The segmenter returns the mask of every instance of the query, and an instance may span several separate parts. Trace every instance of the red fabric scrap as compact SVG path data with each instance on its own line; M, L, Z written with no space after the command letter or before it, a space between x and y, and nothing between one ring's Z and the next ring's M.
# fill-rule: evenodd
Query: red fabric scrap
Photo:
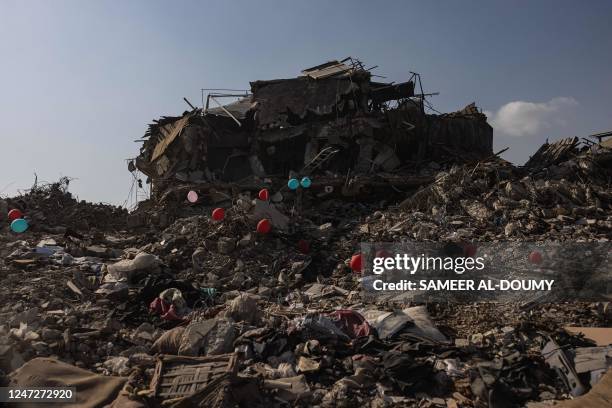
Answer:
M160 315L162 319L167 320L184 320L183 318L179 317L173 304L166 302L162 299L158 297L151 302L149 306L149 312L152 314Z
M371 328L363 316L354 310L337 310L328 315L337 327L353 339L361 337L370 336Z

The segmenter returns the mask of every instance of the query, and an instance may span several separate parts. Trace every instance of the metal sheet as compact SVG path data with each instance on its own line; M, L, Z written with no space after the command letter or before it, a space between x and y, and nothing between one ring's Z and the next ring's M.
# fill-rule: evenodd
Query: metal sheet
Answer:
M305 76L315 79L321 79L340 74L345 73L353 69L345 64L336 61L332 61L327 63L314 67L303 70L302 73Z
M236 118L241 120L246 118L247 113L254 105L249 96L248 98L244 98L234 102L222 106L228 111ZM220 107L216 107L205 110L205 114L215 115L228 116L224 110Z

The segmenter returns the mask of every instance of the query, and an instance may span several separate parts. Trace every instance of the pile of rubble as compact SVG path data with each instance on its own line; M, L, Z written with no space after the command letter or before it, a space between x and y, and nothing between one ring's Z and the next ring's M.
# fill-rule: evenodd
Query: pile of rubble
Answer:
M379 228L383 233L379 240L392 239L392 235L405 235L410 232L417 240L438 239L449 239L455 235L468 240L492 241L501 239L512 240L575 240L589 240L608 241L612 226L609 210L612 200L612 192L610 188L610 151L595 152L589 150L577 153L572 159L561 160L543 165L542 161L533 163L531 167L517 168L498 158L480 161L475 164L453 167L448 171L438 173L433 183L417 192L398 205L405 213L387 217ZM554 143L553 147L567 144L567 139Z
M350 261L364 242L448 242L561 241L608 242L612 234L612 152L602 144L582 145L574 138L542 146L524 167L513 166L491 151L492 131L474 105L451 115L424 115L424 96L413 93L417 76L402 84L376 84L357 61L342 61L314 67L295 79L253 82L251 93L232 105L188 112L181 117L163 118L151 127L140 155L129 168L148 174L154 193L132 213L110 206L76 201L67 190L68 181L34 188L27 194L0 201L0 217L13 207L22 211L31 226L24 234L12 233L4 219L0 225L0 371L0 383L14 387L77 386L76 400L87 407L178 407L285 406L544 407L609 406L612 399L612 308L609 302L517 303L420 303L363 296L362 273ZM287 178L311 177L311 188L287 188ZM269 233L258 233L256 225L264 218L273 226ZM260 200L254 193L265 187L270 199ZM222 207L225 215L213 220L211 212Z
M184 191L193 190L210 202L234 195L237 184L240 191L257 190L265 186L263 180L278 186L286 184L286 176L293 173L305 176L316 174L311 188L321 194L354 196L383 191L393 188L403 190L428 183L432 172L446 164L482 159L492 154L493 130L474 103L452 114L427 114L428 100L422 90L420 75L413 73L408 81L400 83L382 83L374 80L375 75L358 60L350 57L340 61L333 61L303 70L299 77L251 82L250 89L241 94L209 93L204 108L196 108L187 101L192 109L177 117L165 116L153 122L143 137L139 155L127 165L130 172L144 172L155 201L172 204L173 198L184 197ZM237 99L226 105L219 103L224 98Z
M431 184L411 194L396 207L389 201L362 202L304 197L300 213L288 199L271 204L242 194L227 204L225 220L218 222L207 215L211 207L182 204L199 215L179 218L163 230L153 226L136 232L114 227L111 218L121 213L112 207L79 203L57 185L5 202L7 208L19 203L26 214L38 214L31 230L19 236L3 228L0 270L2 281L0 366L11 385L31 386L28 373L35 372L40 376L80 376L97 385L99 391L77 394L94 406L112 402L134 406L268 406L272 405L369 406L539 406L586 393L585 398L610 398L606 391L596 392L611 380L605 372L612 356L610 303L540 304L526 308L519 304L430 304L426 306L363 302L358 273L351 272L347 261L363 241L426 240L608 240L612 224L609 167L570 167L586 159L602 160L608 152L573 150L574 156L543 168L517 168L495 157L441 171ZM263 215L274 222L272 234L256 234L254 225ZM88 214L87 224L69 223L75 210ZM561 174L551 166L572 171Z
M30 226L42 228L56 227L60 229L48 232L63 232L66 228L86 230L91 228L106 229L118 229L125 225L128 213L124 208L103 204L95 204L75 199L69 191L70 178L64 177L57 182L51 183L37 183L24 194L0 201L0 222L4 222L7 215L8 209L17 209L28 216L28 221Z

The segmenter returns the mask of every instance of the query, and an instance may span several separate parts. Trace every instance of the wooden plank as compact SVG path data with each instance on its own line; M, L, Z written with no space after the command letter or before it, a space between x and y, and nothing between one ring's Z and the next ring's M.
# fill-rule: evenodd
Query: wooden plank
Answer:
M187 114L177 121L172 124L170 132L165 126L160 128L160 132L164 136L162 140L156 145L151 158L151 162L155 161L158 158L164 153L167 148L176 138L180 134L187 124L189 119L190 119L191 115Z
M155 391L155 395L165 398L178 397L186 397L207 386L212 382L228 374L235 375L237 371L237 356L234 354L226 354L226 355L206 357L159 356L154 377L149 388Z

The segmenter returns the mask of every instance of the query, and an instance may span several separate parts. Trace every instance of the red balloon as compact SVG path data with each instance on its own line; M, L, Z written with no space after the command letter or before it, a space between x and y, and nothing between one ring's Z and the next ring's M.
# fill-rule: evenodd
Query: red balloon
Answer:
M16 219L23 218L23 213L18 209L11 209L8 213L8 220L11 222Z
M476 255L477 251L477 247L474 245L469 243L464 245L463 250L466 257L472 258Z
M538 251L532 251L529 255L529 261L534 264L539 264L541 263L543 259L542 254Z
M269 193L268 189L264 188L265 189L261 189L258 194L259 199L263 201L268 201L269 199Z
M306 254L310 252L310 245L308 241L302 239L300 240L299 240L297 245L300 252L304 254Z
M213 220L218 221L219 221L223 220L225 216L225 212L223 208L215 208L212 213L212 216Z
M381 249L377 251L376 250L375 257L380 258L387 258L392 257L391 254L384 249Z
M256 229L258 233L266 234L270 232L272 226L269 220L267 219L263 219L258 222Z
M361 272L362 268L362 256L359 252L359 254L353 255L350 261L350 268L355 272Z

